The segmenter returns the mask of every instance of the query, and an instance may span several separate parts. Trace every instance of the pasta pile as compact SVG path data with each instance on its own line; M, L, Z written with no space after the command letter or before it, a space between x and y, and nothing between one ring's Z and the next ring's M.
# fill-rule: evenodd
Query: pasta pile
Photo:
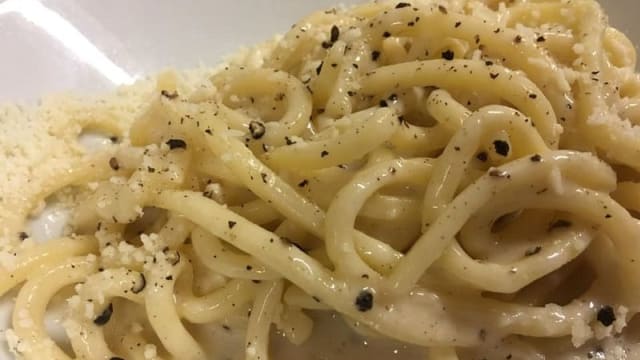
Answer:
M640 357L640 324L633 318L640 310L640 147L640 84L633 45L622 33L609 26L600 6L592 0L439 1L383 2L318 12L298 22L282 37L244 53L193 86L184 74L169 72L159 75L154 88L135 105L131 123L98 103L69 111L59 136L76 146L76 135L90 128L112 137L114 143L97 152L76 151L72 165L38 178L36 190L3 200L0 227L4 234L0 294L16 293L11 329L4 332L12 351L19 359L214 359L192 329L197 324L245 333L244 359L268 360L272 324L295 346L313 336L314 314L335 311L362 336L390 338L425 348L425 359L632 359ZM72 214L63 237L41 243L33 242L24 225L39 203L58 194ZM72 350L52 340L42 325L51 302L65 307L63 323Z

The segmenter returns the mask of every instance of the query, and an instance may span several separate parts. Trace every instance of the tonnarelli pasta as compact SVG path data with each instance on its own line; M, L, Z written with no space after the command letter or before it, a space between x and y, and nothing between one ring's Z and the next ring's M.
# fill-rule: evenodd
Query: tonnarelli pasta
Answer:
M170 72L160 75L131 124L98 104L70 113L65 127L49 133L63 137L91 127L115 138L104 150L76 155L72 165L39 179L37 189L3 205L0 284L1 294L16 291L11 329L4 332L14 355L26 359L212 359L192 328L197 323L245 332L244 358L267 360L272 323L294 344L302 344L313 334L313 313L334 311L367 336L386 337L424 347L424 359L639 359L639 323L633 318L640 309L640 137L640 84L633 45L623 34L609 26L599 5L593 0L424 1L382 2L315 13L295 24L283 37L249 51L190 87L185 75ZM45 199L60 192L72 215L63 237L36 244L25 229L26 218ZM73 351L66 350L50 338L42 322L49 305L61 298L66 310L62 322Z

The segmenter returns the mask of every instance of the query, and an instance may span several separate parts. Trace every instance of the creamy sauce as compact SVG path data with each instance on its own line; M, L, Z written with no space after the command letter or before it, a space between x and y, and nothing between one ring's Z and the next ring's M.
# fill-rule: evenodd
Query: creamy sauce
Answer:
M271 353L274 359L342 360L394 359L411 360L426 359L427 351L423 348L398 342L381 337L365 337L358 334L347 325L341 316L333 312L323 312L317 311L309 313L314 320L314 327L311 337L303 344L299 346L293 345L278 331L272 331ZM197 338L205 347L206 352L212 354L213 358L225 360L237 360L244 359L244 339L245 329L241 321L237 321L236 326L229 326L229 331L219 325L207 325L197 327Z

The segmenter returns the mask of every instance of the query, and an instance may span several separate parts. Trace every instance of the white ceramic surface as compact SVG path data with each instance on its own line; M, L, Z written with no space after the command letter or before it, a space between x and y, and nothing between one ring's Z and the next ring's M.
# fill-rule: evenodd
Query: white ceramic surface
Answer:
M81 1L61 0L0 0L0 101L32 101L46 93L64 91L106 91L117 85L129 83L141 76L169 67L187 68L203 64L212 65L243 45L250 45L285 31L300 17L314 10L328 7L337 2L349 4L358 0L236 0L232 1L212 0L85 0ZM639 0L602 0L612 23L627 33L636 44L640 44L640 24L637 20L640 4ZM0 335L9 322L8 307L0 301ZM0 360L12 359L4 349L4 341L0 338ZM401 353L389 354L382 358L407 358ZM55 220L42 227L58 224L55 212L50 215Z
M167 67L190 67L218 62L222 57L243 45L248 45L267 39L276 33L286 31L290 25L306 13L338 3L354 3L358 0L189 0L185 1L171 0L86 0L80 1L58 0L0 0L0 101L33 100L46 93L69 90L82 91L101 91ZM636 0L602 0L614 24L630 34L636 43L640 43L640 24L637 20L640 3Z

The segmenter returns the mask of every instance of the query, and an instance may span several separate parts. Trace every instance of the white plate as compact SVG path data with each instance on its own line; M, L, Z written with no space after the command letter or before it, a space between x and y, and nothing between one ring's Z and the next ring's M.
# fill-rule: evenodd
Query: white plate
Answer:
M92 0L76 1L54 0L0 0L0 101L32 100L46 93L68 90L97 91L107 90L115 85L129 82L144 74L150 74L167 67L190 67L218 62L222 57L243 45L250 45L287 30L297 19L314 10L325 8L337 3L356 3L358 0L236 0L232 1L212 0L193 0L181 2L169 0ZM640 23L636 20L640 5L636 0L602 0L614 24L630 35L635 43L640 43Z
M33 101L43 94L62 91L106 91L117 85L129 83L139 77L169 67L187 68L203 64L212 65L243 45L250 45L269 38L275 34L284 32L298 19L311 11L328 7L338 2L346 4L359 2L355 0L232 0L193 0L181 2L169 0L86 0L82 1L48 0L0 0L0 101ZM637 20L640 4L637 0L603 0L602 3L610 15L611 22L625 32L636 44L640 44L640 24ZM0 331L9 325L8 311L0 309ZM4 342L0 340L0 360L9 359ZM377 348L376 353L385 358L393 358L393 353L383 354ZM396 358L405 358L406 354L401 352Z

